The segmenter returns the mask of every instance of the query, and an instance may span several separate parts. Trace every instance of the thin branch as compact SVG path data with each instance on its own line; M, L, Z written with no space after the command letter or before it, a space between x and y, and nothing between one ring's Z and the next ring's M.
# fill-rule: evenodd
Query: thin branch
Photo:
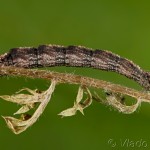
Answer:
M61 73L44 70L31 69L27 69L14 67L0 67L0 75L17 76L21 77L38 78L49 80L56 80L58 84L59 83L62 83L77 84L88 87L92 87L100 89L104 89L110 91L114 93L119 93L121 94L130 96L138 100L142 100L142 102L149 102L150 104L150 94L147 92L138 91L134 89L123 86L116 84L111 83L106 81L96 79L82 76L71 74L65 73Z

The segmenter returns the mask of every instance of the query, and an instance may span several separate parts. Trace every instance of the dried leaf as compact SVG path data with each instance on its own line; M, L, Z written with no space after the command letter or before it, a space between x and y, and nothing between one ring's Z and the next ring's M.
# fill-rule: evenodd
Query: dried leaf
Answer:
M30 104L32 105L25 105L21 107L18 111L14 113L14 115L19 114L26 113L27 112L35 106L35 104Z
M69 108L65 110L58 114L59 115L63 116L61 117L66 117L75 115L77 110L75 109L77 108L71 107L73 108Z
M92 96L90 92L87 87L84 87L80 86L78 90L78 94L77 95L75 103L74 101L74 106L71 108L69 108L65 110L58 114L59 115L63 116L61 117L66 117L75 115L78 110L84 115L84 114L83 110L87 107L92 103ZM85 91L86 89L86 94L88 95L87 99L81 103L81 102L83 98L84 89Z
M26 130L27 128L27 126L23 125L25 126L21 126L21 125L24 121L11 117L7 116L2 116L4 119L8 127L16 134L18 134Z
M92 95L88 88L86 86L85 88L87 95L87 99L81 104L85 105L83 107L84 109L89 106L91 105L92 101Z
M36 122L39 117L43 112L44 110L51 98L51 96L54 91L56 85L56 81L53 80L48 90L44 92L41 93L40 97L39 97L42 102L40 104L34 113L31 117L24 119L26 120L21 119L17 119L12 117L7 116L5 117L4 115L3 119L4 118L6 122L8 127L16 134L18 134L24 131L29 127ZM35 98L34 95L33 98ZM34 99L33 100L34 102Z
M141 100L139 99L138 99L136 104L129 106L126 105L121 103L121 101L117 99L118 98L114 95L116 94L112 94L112 95L106 97L107 100L109 105L110 105L117 109L121 112L125 113L126 114L130 114L136 111L140 104L141 104Z
M41 93L40 93L35 90L31 90L27 88L23 88L25 89L21 89L19 92L15 92L18 93L10 96L8 95L4 95L0 96L0 98L4 99L4 100L8 101L22 105L24 104L29 105L32 103L41 102L42 100ZM29 92L30 93L32 94L17 94L19 93L24 90L25 90Z
M23 92L21 91L26 91L33 95L36 95L37 93L37 88L36 90L32 90L28 88L24 88L16 92L17 94Z
M83 88L81 85L78 90L78 93L76 98L76 102L77 104L80 103L83 97L83 91L84 93Z

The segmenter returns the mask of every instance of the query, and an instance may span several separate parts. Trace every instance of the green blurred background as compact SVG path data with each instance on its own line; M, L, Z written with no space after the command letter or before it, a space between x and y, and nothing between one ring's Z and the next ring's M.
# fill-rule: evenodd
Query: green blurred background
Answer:
M40 1L32 0L28 1L10 0L0 1L0 54L7 52L10 48L28 46L37 46L41 44L77 45L81 45L95 49L107 49L122 56L132 60L146 70L150 69L149 63L150 45L149 38L150 40L150 2L130 0L123 1L117 0L83 0L79 1L69 0L44 0ZM150 149L150 104L143 104L138 111L130 115L125 115L111 108L95 102L91 106L85 110L85 117L79 113L75 116L61 119L57 114L63 110L73 105L77 92L78 86L74 85L58 85L51 101L37 123L36 123L25 132L19 135L15 135L7 128L3 118L0 119L0 149L10 150L8 149L25 150L29 149L43 150L47 149L56 150L98 150L103 149L107 150L112 149ZM142 89L136 83L122 76L112 73L89 69L58 67L48 69L63 72L67 72L84 75L117 83L138 89ZM50 83L47 81L36 79L12 78L4 77L0 79L0 94L13 94L24 86L33 89L37 88L41 90L46 90ZM2 100L0 102L0 115L11 115L20 107ZM141 140L147 144L140 147L135 146L131 148L130 145L121 146L121 140L123 143L126 139L134 143ZM117 146L114 147L115 141Z

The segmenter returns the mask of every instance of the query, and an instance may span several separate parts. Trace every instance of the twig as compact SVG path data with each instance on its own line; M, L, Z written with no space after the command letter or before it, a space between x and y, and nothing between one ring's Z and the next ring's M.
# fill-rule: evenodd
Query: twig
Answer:
M116 84L111 83L106 81L96 79L83 76L76 75L72 74L55 72L43 70L28 69L12 67L1 67L0 70L0 75L15 76L24 77L35 78L39 78L49 80L57 80L58 83L62 83L77 84L82 85L88 87L92 87L100 89L104 89L110 91L114 93L119 93L121 94L130 96L136 99L140 99L144 102L150 102L150 95L148 92L144 92L138 91L134 89L123 86Z

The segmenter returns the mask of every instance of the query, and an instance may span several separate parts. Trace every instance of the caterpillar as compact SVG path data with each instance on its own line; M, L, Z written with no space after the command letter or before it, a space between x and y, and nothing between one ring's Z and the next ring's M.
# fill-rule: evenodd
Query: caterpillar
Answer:
M106 50L95 50L81 46L70 46L48 45L41 45L37 48L33 47L26 47L14 48L9 51L9 52L2 55L0 55L0 67L8 66L12 66L24 68L28 68L47 67L58 66L79 67L87 67L108 71L112 71L120 74L125 76L130 79L132 79L138 83L144 88L147 90L150 90L150 73L143 70L137 65L132 62L132 61L125 58L123 58L118 55Z

